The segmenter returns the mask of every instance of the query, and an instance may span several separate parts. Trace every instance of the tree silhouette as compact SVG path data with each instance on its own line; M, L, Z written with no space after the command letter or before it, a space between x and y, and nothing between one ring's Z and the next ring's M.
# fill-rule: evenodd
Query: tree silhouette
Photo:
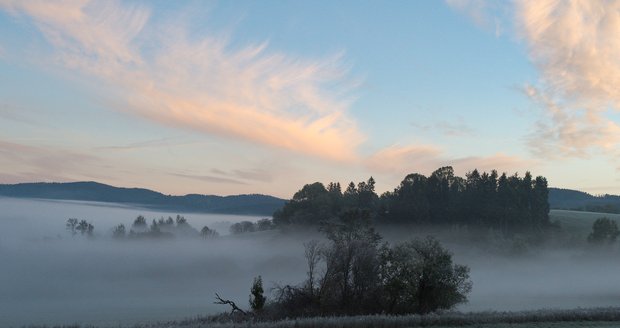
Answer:
M262 277L260 275L254 279L251 289L250 299L249 300L250 306L253 312L260 312L263 308L267 298L263 295L264 293L262 281Z
M592 231L589 235L587 239L589 243L596 244L610 244L615 242L620 233L616 222L607 218L599 218L593 223L592 227Z

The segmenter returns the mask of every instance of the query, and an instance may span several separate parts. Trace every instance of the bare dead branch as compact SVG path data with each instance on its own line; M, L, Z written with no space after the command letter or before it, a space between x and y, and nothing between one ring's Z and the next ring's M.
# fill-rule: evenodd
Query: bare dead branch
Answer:
M238 307L233 301L229 300L222 299L219 295L220 294L215 293L217 302L214 302L214 304L229 305L232 307L231 314L232 314L236 311L237 311L245 315L247 315L247 313Z

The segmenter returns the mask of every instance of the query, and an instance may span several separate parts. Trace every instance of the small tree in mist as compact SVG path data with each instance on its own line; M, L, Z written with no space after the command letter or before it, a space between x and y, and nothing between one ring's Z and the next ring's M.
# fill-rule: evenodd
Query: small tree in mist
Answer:
M134 232L146 232L148 229L146 219L144 216L140 215L134 220L131 229Z
M176 218L176 223L177 227L183 226L188 224L187 220L182 216L181 215L177 215Z
M266 301L266 297L264 295L264 291L262 282L262 278L259 274L259 276L255 278L252 285L250 297L249 301L252 311L257 312L261 312L264 306Z
M257 231L256 226L253 222L249 221L242 221L232 224L229 229L229 230L231 234L238 234L250 232L254 232Z
M153 218L150 228L150 233L154 235L161 233L161 229L160 229L156 220L154 219Z
M75 229L81 233L83 235L85 234L89 236L93 236L94 228L94 226L90 223L85 220L81 220L77 225Z
M216 230L208 228L209 227L205 226L201 229L200 234L202 235L200 236L206 239L215 238L219 237L219 233Z
M72 235L76 235L77 233L78 219L76 218L69 218L66 223L66 228Z
M587 239L589 243L594 244L610 244L615 242L620 233L616 222L607 218L599 218L593 223L592 230Z
M126 229L124 225L125 224L120 224L113 228L112 233L113 237L119 239L121 239L125 237L126 233Z

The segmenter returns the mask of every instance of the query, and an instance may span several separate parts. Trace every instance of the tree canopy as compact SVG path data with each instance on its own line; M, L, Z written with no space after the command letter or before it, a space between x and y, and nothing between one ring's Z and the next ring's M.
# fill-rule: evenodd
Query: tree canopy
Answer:
M274 225L299 224L319 224L333 219L350 209L360 209L367 210L371 219L378 223L449 224L469 225L491 227L507 233L522 230L539 230L550 225L547 180L540 176L535 178L527 171L522 178L516 174L508 176L505 172L501 176L494 170L489 173L476 170L468 173L464 178L456 176L452 167L447 166L437 169L429 177L415 173L407 175L394 190L378 196L375 191L375 180L371 177L367 180L357 184L350 182L345 191L341 191L340 183L335 182L329 183L327 188L320 182L305 185L280 209L274 213Z

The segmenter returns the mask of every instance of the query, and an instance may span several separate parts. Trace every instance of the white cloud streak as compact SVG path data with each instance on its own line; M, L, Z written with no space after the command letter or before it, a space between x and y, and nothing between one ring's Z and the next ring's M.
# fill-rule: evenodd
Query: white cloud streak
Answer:
M0 0L0 7L19 17L28 17L33 21L54 49L56 62L73 71L98 80L123 98L122 109L162 124L245 141L336 161L349 161L357 158L356 149L364 138L346 112L352 100L349 86L355 84L347 79L347 71L339 54L320 60L299 58L269 50L267 42L234 49L226 38L211 35L191 39L178 22L156 27L150 21L150 10L146 7L110 1L22 1Z

